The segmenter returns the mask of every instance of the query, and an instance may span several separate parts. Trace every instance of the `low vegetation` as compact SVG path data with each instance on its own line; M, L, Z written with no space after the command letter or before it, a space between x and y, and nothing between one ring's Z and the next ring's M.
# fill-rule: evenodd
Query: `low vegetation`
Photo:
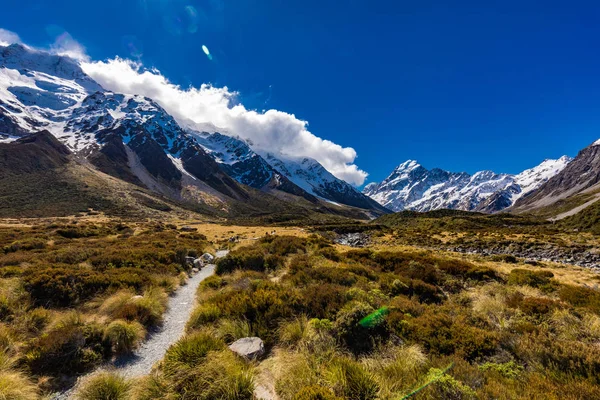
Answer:
M483 246L504 234L519 242L596 245L593 237L560 231L553 236L540 221L502 216L439 215L426 221L409 213L399 222L365 226L355 224L323 225L294 236L257 234L247 226L242 244L230 243L226 238L236 236L235 228L224 229L220 237L206 229L215 246L228 245L233 251L217 262L216 274L203 281L198 290L198 302L187 325L186 336L174 344L149 376L133 382L112 371L90 375L77 389L77 399L179 400L190 399L254 399L256 387L275 393L283 400L336 399L600 399L600 356L597 350L600 333L600 291L591 283L588 287L562 275L572 267L555 268L544 262L534 263L509 254L463 256L434 249L433 241L462 241ZM0 229L0 399L38 399L111 359L133 352L155 326L161 324L168 297L184 280L191 268L185 257L199 255L213 246L204 234L170 224L104 222L50 223ZM247 361L227 348L237 339L258 336L264 341L266 353L258 360ZM354 249L333 244L333 237L358 231L374 238L369 247ZM407 245L411 233L418 247Z
M240 248L218 262L218 275L206 281L198 292L199 303L188 326L188 335L172 348L151 379L146 380L142 392L151 393L159 384L161 396L174 399L209 398L198 393L213 393L213 398L252 399L252 386L268 381L281 399L399 399L409 396L422 399L530 398L584 399L600 397L600 356L597 351L600 317L597 300L600 293L593 289L559 283L549 271L508 260L509 275L464 259L414 249L405 251L339 250L321 237L313 236L304 239L289 237L265 238L250 246ZM258 336L266 342L267 354L261 361L247 362L225 349L225 345L245 336ZM225 394L223 378L232 390ZM164 398L147 394L143 399ZM229 371L225 376L215 371Z
M144 340L147 331L161 324L169 295L184 281L192 267L186 262L186 256L197 256L210 246L203 234L179 231L175 225L104 222L63 222L0 228L0 360L0 364L8 366L0 367L0 399L36 398L40 394L58 389L71 378L91 370L114 357L132 352ZM82 398L106 398L92 393L103 393L90 389ZM114 384L105 379L95 382L98 390L102 382Z

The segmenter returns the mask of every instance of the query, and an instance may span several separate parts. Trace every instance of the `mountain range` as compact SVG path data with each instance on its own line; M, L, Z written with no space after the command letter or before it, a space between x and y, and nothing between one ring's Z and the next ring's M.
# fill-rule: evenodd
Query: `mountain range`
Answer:
M411 210L418 211L429 211L439 209L453 209L491 213L504 210L512 206L519 199L536 190L551 178L560 173L573 159L564 156L556 160L547 159L537 166L515 175L498 173L491 171L480 171L471 175L464 172L450 172L437 168L428 170L412 159L400 164L382 183L371 183L365 186L362 192L393 211Z
M375 216L389 211L347 183L335 177L313 158L296 159L282 154L260 154L248 143L235 134L217 132L199 132L184 128L157 103L148 97L115 93L105 90L82 70L78 62L68 57L55 55L18 44L0 47L0 142L11 142L43 130L53 135L72 153L75 161L174 201L225 209L233 202L257 205L255 199L265 194L290 204L303 206L319 212L367 217ZM265 199L265 208L255 211L264 212L273 211Z
M237 132L229 132L208 124L195 124L194 129L182 125L153 99L144 96L116 93L106 90L83 71L78 61L21 45L0 46L0 153L4 157L0 174L0 209L21 211L26 215L44 216L44 212L69 214L75 209L113 209L191 210L221 217L243 216L266 217L279 221L326 214L367 220L392 211L451 209L492 213L501 211L537 213L548 217L561 218L586 208L600 198L600 140L585 148L573 159L566 156L554 160L550 159L518 174L505 174L486 170L472 174L425 168L413 159L402 163L383 182L367 184L362 191L333 175L315 159L287 154L276 154L254 146ZM24 189L24 185L34 185L41 195L36 197Z

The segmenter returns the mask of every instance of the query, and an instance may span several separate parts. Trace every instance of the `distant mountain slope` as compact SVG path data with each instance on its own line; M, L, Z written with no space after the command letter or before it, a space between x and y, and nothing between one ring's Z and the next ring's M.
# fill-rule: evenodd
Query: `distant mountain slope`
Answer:
M533 192L517 200L511 210L518 212L533 212L559 219L565 218L575 214L593 204L600 198L600 139L580 151L576 157L563 169Z
M307 157L295 158L290 156L276 155L269 153L264 153L263 158L276 170L280 172L295 184L307 192L316 196L320 197L333 203L338 203L374 211L380 213L388 213L389 211L383 206L374 201L359 191L349 184L335 177L320 164L315 160Z
M266 190L279 190L294 195L302 197L312 202L317 202L317 198L292 182L285 176L275 169L253 150L247 142L240 138L224 135L218 132L211 133L191 131L187 131L219 165L227 174L239 182L257 189Z
M517 175L503 174L498 174L491 171L481 171L474 174L448 172L437 168L429 170L412 160L407 161L401 164L381 183L371 183L363 188L363 193L369 196L383 205L395 211L407 210L426 211L441 209L454 209L489 213L499 211L511 206L517 199L534 190L563 169L571 160L567 157L562 157L557 160L546 160L536 167L527 170Z
M89 210L104 211L119 215L140 215L149 216L158 210L171 210L172 206L148 193L141 191L137 187L112 178L82 165L73 159L72 153L52 135L45 130L9 143L0 143L0 217L32 217L65 216L85 212Z

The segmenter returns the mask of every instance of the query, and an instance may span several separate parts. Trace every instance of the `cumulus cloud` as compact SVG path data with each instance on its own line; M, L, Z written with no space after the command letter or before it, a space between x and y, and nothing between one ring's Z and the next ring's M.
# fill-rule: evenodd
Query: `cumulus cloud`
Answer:
M0 28L0 45L6 46L12 44L17 43L21 43L21 39L20 38L16 33Z
M297 157L311 157L318 161L335 176L355 185L361 185L367 176L366 172L361 170L354 164L357 154L353 148L341 146L330 141L317 137L308 130L308 123L291 114L273 109L263 112L246 109L242 104L236 104L237 93L229 90L227 87L219 88L204 84L199 88L192 87L184 89L168 81L159 71L144 69L141 64L128 60L118 58L102 62L82 62L83 70L107 90L128 94L140 94L154 99L184 126L195 127L211 124L252 142L255 147L265 151Z

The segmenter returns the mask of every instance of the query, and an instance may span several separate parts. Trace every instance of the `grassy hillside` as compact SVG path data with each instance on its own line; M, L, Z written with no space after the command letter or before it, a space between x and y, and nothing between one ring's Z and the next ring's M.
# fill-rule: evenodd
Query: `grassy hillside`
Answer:
M598 235L600 234L600 202L596 202L581 211L558 222L558 224L566 229L584 231L588 231Z

